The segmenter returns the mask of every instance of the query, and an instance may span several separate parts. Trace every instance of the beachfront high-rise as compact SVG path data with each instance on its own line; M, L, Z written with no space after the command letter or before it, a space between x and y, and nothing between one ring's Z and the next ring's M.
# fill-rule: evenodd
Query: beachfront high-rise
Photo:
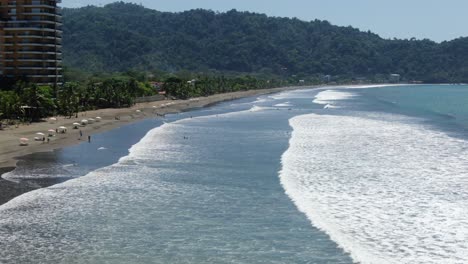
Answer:
M58 4L62 0L0 0L0 74L7 77L16 78L24 78L31 82L39 84L45 84L54 86L62 83L62 68L61 39L62 33L61 28L62 24L60 10Z

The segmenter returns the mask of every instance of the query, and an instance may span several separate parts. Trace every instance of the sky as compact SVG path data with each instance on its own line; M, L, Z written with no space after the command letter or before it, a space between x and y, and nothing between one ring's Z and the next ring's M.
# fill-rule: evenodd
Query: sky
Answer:
M335 25L356 27L364 31L369 30L385 38L406 38L429 39L439 42L456 38L468 36L468 0L280 0L167 0L135 0L123 2L132 2L161 11L178 12L198 8L209 9L222 12L233 9L262 13L272 16L285 17L294 17L307 21L316 19L327 20ZM88 5L95 5L100 6L116 1L114 0L62 0L62 7L80 7Z

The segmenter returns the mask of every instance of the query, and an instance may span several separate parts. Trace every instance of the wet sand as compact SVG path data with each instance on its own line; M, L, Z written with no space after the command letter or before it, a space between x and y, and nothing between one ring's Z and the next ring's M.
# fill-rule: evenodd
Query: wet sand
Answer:
M253 96L301 88L299 87L287 87L283 88L279 88L259 90L254 90L222 94L185 100L169 100L145 103L141 103L129 108L113 109L103 109L92 111L82 112L78 114L78 118L56 117L57 121L51 122L47 120L41 122L28 125L21 125L18 127L11 127L4 130L0 131L0 175L8 172L14 169L18 161L24 159L28 155L41 152L48 152L85 141L94 134L106 131L140 120L157 116L185 111L196 108L209 106L220 102ZM53 185L58 182L40 182L40 178L32 184L25 182L16 183L4 179L0 177L0 205L5 203L17 196L36 189ZM40 132L47 134L49 129L55 129L60 126L67 126L67 133L63 134L58 134L51 138L50 142L34 141L35 133ZM73 123L79 122L83 119L94 118L98 116L102 118L101 122L97 122L78 129L73 129ZM19 139L23 137L29 138L29 146L19 146ZM83 135L80 140L79 130L81 130Z
M0 178L0 205L5 203L17 196L35 189L25 184L17 183L5 180L2 178ZM14 167L3 167L5 168L0 168L0 175L5 173L14 169Z

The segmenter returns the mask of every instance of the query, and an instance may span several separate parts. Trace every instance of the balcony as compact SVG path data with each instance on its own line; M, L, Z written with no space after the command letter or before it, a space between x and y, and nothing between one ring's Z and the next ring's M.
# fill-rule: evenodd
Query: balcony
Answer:
M60 34L61 34L64 32L61 30L51 28L41 27L5 27L4 30L7 31L35 31L52 32L56 32Z
M7 3L9 4L5 7L12 8L16 8L20 6L23 8L46 8L56 10L54 11L58 11L61 9L55 5L43 4L44 3L32 4L16 4L16 5L12 3Z
M62 67L52 67L44 66L46 67L38 66L33 67L31 66L19 66L17 67L4 67L5 70L32 70L49 71L53 70L55 71L60 70L58 71L62 70Z
M11 39L16 37L19 38L39 39L44 39L55 40L59 42L61 42L61 37L59 36L46 36L42 35L20 34L16 34L16 36L13 34L9 34L11 35L5 35L4 38L7 39Z
M57 30L57 26L63 25L61 24L63 23L53 21L41 20L17 20L15 21L9 21L5 22L5 26L4 27L5 29L14 28L39 28L44 29L42 28Z
M46 55L60 55L63 54L59 51L52 52L48 51L16 51L18 52L10 51L5 51L4 54L16 54L14 53L21 54L29 54Z
M42 11L40 12L26 12L20 13L23 15L28 17L31 16L39 16L50 17L54 18L56 22L62 22L61 16L62 18L62 16L55 13ZM8 13L11 15L13 14Z
M44 59L31 57L29 58L21 57L23 58L19 58L13 59L13 58L3 60L7 63L10 62L20 62L31 63L38 62L55 63L59 64L63 61L60 59Z
M5 43L4 46L7 47L12 47L16 46L25 47L41 47L56 48L60 48L63 46L59 44L49 43L37 43L29 42L21 41L23 42L9 43Z
M43 24L50 25L61 26L63 25L62 20L52 16L48 16L41 14L40 15L36 14L32 15L26 14L22 14L26 18L22 18L22 20L15 20L3 22L6 24L6 27L23 27L20 25L28 25L32 27L39 27L43 25ZM10 24L14 24L13 26Z
M38 78L46 78L44 77L51 78L63 78L63 76L61 75L27 75L27 77Z

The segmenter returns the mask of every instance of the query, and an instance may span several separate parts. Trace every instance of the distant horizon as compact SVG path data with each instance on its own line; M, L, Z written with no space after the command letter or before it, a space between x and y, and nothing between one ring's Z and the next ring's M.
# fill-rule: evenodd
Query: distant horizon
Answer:
M436 0L416 0L409 3L402 0L395 0L390 3L375 3L371 0L357 0L352 3L342 3L338 0L331 0L326 2L320 1L291 0L286 3L270 3L264 4L262 0L253 1L239 0L234 3L225 3L214 0L195 1L189 0L175 0L170 2L158 0L143 0L137 1L127 0L122 2L139 4L147 8L163 12L181 12L196 9L203 9L218 12L225 12L233 9L263 14L273 17L280 17L297 18L303 21L325 20L334 25L347 27L348 26L364 31L370 31L385 39L428 39L439 43L463 37L468 37L468 28L464 27L468 22L468 17L464 16L464 10L468 10L468 1L454 0L448 5ZM99 6L121 1L109 0L78 0L70 1L64 0L60 6L68 8L78 8L88 6Z

